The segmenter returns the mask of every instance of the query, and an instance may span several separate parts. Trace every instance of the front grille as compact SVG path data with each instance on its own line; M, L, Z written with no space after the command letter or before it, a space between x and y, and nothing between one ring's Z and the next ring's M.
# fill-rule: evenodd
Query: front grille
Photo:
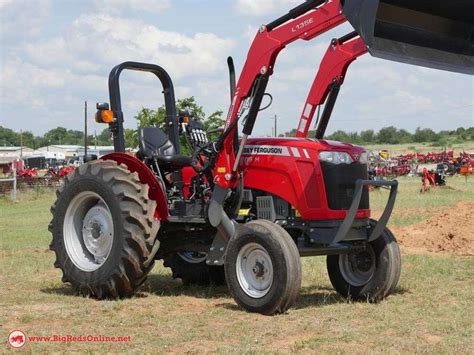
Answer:
M335 210L345 210L349 209L354 196L355 182L358 179L368 179L367 166L366 164L355 163L349 164L333 164L325 162L321 162L322 169L328 203L329 208ZM369 198L367 186L364 185L361 200L359 205L359 209L369 209Z

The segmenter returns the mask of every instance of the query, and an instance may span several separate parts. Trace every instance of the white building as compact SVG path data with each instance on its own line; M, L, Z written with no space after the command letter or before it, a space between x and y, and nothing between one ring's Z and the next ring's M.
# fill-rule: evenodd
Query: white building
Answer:
M10 157L17 158L21 156L22 155L29 155L33 153L33 149L29 148L30 147L9 146L0 146L0 156L3 157Z
M114 151L114 146L103 146L89 145L87 150L87 154L90 155L97 155L97 157L101 157L107 154L115 152ZM82 146L79 155L82 156L84 155L84 149Z
M51 151L41 151L37 150L32 154L27 157L30 158L39 157L43 157L46 159L66 160L66 156L65 154L61 152Z
M50 146L41 147L37 149L37 152L43 152L60 153L67 158L70 158L79 156L83 150L83 147L79 145L48 145ZM58 159L62 159L60 158L58 157Z
M36 150L35 153L36 155L38 152L59 153L64 155L66 159L83 156L84 154L84 147L80 145L50 145L48 146L42 147ZM88 145L88 154L96 155L99 157L115 151L113 146L98 146L90 144L92 145ZM63 159L58 157L57 157L57 159Z
M8 174L11 170L12 162L16 161L21 159L21 157L25 158L33 153L33 149L27 147L11 146L0 146L0 175L4 174Z

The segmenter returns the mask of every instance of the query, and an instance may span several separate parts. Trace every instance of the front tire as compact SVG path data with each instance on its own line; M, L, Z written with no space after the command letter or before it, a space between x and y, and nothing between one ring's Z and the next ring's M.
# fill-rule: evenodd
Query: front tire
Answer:
M329 277L332 284L336 291L344 297L356 300L380 301L394 291L399 281L401 270L401 260L399 247L394 236L388 228L385 228L380 237L368 244L365 250L355 253L336 255L331 255L327 257L327 268ZM371 226L374 227L375 221L371 221Z
M268 221L256 220L245 224L236 236L230 240L227 248L224 267L227 284L230 292L234 299L240 306L248 311L269 315L286 312L296 300L301 284L301 266L299 254L296 245L288 233L281 227Z
M55 266L63 271L63 282L69 282L77 293L101 299L131 296L145 280L154 263L154 256L160 244L156 238L160 223L154 219L156 202L148 199L148 186L140 183L137 173L132 173L124 166L112 161L96 160L83 165L67 176L64 184L57 192L57 200L51 209L53 216L49 229L53 237L50 247L56 254Z

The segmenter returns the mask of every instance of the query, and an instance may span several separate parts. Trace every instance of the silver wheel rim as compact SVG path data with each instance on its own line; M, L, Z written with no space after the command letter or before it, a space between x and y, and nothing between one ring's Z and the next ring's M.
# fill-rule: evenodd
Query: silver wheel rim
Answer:
M66 251L69 257L76 267L83 271L90 272L95 271L103 265L109 256L113 243L113 221L110 210L105 202L97 193L90 191L84 191L74 197L66 210L63 228L63 234Z
M207 253L201 252L178 252L178 255L186 262L195 264L203 262L207 259Z
M269 291L273 282L273 265L269 254L262 246L256 243L249 243L241 248L237 256L236 269L237 278L240 286L247 295L253 298L263 298Z
M342 275L346 282L353 286L357 287L366 285L372 278L376 270L375 254L372 247L369 244L365 250L356 254L343 254L339 255L339 268Z

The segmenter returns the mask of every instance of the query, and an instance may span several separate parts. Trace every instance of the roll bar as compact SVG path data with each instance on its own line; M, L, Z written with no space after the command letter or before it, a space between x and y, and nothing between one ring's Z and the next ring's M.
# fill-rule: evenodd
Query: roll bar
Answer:
M122 109L120 88L119 81L120 75L123 70L132 70L152 73L158 77L162 84L165 101L166 116L166 120L169 132L169 138L175 147L176 154L180 154L180 148L178 128L178 121L176 111L174 88L171 78L167 72L160 66L152 64L128 61L115 66L111 71L109 75L109 93L111 109L114 113L116 119L113 123L109 124L109 128L113 135L114 148L115 152L125 152L125 145L123 123L124 118Z

